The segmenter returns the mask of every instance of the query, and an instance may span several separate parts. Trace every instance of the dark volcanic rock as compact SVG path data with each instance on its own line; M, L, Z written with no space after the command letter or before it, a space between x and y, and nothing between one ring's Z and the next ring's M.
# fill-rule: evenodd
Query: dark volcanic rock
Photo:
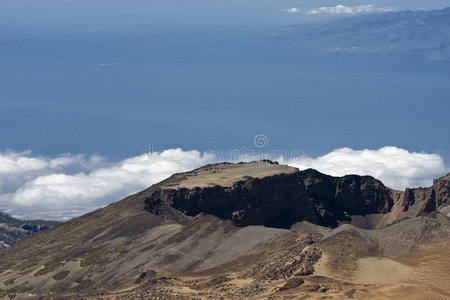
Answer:
M295 277L288 280L285 285L279 288L279 291L282 291L299 287L301 285L304 283L304 280L300 278L296 277Z
M408 259L408 267L419 266L425 261L434 262L420 288L439 278L447 278L445 273L436 275L436 271L448 270L448 238L450 234L450 221L443 213L448 214L448 176L437 180L431 188L412 189L403 193L386 188L380 181L368 176L356 176L332 177L313 170L300 171L292 167L253 162L246 164L226 164L208 165L190 172L176 174L162 182L113 204L31 237L0 252L0 283L3 295L23 299L33 294L36 299L78 298L77 294L87 298L142 299L231 299L296 296L326 297L322 292L342 294L348 289L356 287L352 282L357 274L359 259L365 257ZM319 280L315 269L322 256L329 276ZM350 219L365 226L363 230L349 223L331 230L301 220L334 227ZM433 243L437 246L425 257L411 252ZM35 230L34 223L15 221L20 230ZM235 225L262 225L293 229L285 230L260 226L239 227ZM431 211L431 216L415 217L417 213ZM444 282L434 290L444 290L449 285ZM286 291L277 292L284 282ZM59 280L55 280L68 271L69 275ZM379 288L368 284L363 289Z
M380 215L391 214L391 220L383 226L394 223L405 218L430 214L441 211L450 205L450 174L434 181L433 186L428 188L406 189L404 193L386 188L381 181L369 176L348 175L341 177L335 177L323 174L313 169L309 169L288 174L284 173L260 178L247 177L228 186L217 186L187 188L157 187L146 199L146 210L156 214L161 214L173 219L179 215L195 216L202 213L216 216L224 220L232 220L237 226L259 225L287 229L297 222L306 221L323 226L334 227L343 222L350 222L353 216Z
M261 178L250 178L234 183L232 187L226 187L218 186L202 188L159 189L152 193L146 200L146 209L154 213L164 213L166 204L187 215L194 216L200 213L213 215L225 220L230 219L238 226L259 225L280 228L289 228L296 222L305 220L315 224L333 227L337 226L338 222L350 220L349 215L361 215L383 213L388 212L393 204L389 191L380 181L368 176L358 176L350 175L339 178L326 175L314 170L311 169L290 174L282 174Z

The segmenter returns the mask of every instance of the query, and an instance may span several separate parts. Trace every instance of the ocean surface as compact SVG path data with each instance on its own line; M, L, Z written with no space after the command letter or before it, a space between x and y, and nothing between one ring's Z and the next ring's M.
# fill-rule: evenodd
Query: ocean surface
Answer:
M410 57L391 57L310 53L258 39L254 36L255 28L216 27L199 26L188 28L181 27L147 30L130 29L116 33L109 31L44 32L37 34L15 33L14 29L0 32L0 149L28 150L49 155L65 153L99 153L116 159L136 155L150 144L157 150L179 147L198 150L219 149L224 151L253 145L253 137L258 134L266 134L271 149L299 149L310 155L319 155L340 147L377 149L386 145L392 145L410 150L438 153L448 160L450 147L448 115L450 111L450 61L439 61Z

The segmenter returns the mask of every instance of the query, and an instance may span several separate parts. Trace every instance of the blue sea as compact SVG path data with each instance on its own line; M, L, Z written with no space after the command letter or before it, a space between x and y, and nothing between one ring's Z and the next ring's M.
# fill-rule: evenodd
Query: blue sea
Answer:
M178 147L201 150L214 149L228 150L252 144L254 135L261 133L267 135L271 147L278 149L300 149L311 155L320 155L339 147L376 148L392 145L415 151L434 152L450 159L450 128L448 120L450 109L450 62L410 57L392 57L313 53L298 50L287 45L258 39L254 34L257 30L276 23L239 26L207 25L206 20L193 24L186 22L169 26L140 27L129 23L118 24L119 31L112 26L66 30L51 23L46 30L34 30L11 26L0 29L0 149L31 150L48 155L67 153L95 153L120 158L136 155L151 142L156 150Z

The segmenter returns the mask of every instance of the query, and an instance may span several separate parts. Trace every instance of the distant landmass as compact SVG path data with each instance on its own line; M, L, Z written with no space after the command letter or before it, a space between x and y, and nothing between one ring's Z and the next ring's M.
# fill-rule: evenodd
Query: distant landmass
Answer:
M26 221L15 218L6 213L0 212L0 249L8 247L16 243L22 239L38 232L44 231L60 223L55 221L37 220L32 220Z
M358 16L280 27L261 31L256 34L260 37L277 41L286 42L298 48L329 53L358 53L365 54L421 56L432 59L450 59L450 7L441 10L425 11L406 11L381 13Z

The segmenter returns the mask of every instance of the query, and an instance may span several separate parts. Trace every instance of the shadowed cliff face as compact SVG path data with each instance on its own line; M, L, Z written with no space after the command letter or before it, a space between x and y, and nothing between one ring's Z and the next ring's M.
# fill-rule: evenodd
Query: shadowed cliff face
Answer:
M296 222L305 220L315 224L332 227L336 227L340 221L350 221L349 215L359 215L388 213L393 204L393 200L389 195L391 191L379 181L369 176L347 176L339 178L326 175L314 170L308 170L289 174L282 174L261 178L249 178L236 182L230 187L217 186L200 188L159 189L150 195L146 200L146 209L152 212L160 214L164 213L162 203L166 203L187 215L194 216L200 213L210 214L225 220L230 218L237 226L264 225L268 227L289 228Z
M245 298L266 299L284 294L287 298L318 298L325 295L334 298L348 298L349 281L356 298L370 298L368 287L379 283L370 276L383 272L386 263L399 272L417 267L420 274L427 274L422 283L414 277L414 284L430 289L429 282L437 282L445 299L448 282L450 221L444 214L449 214L449 176L438 179L431 188L410 189L404 192L390 190L373 177L352 175L341 177L332 177L313 170L298 171L294 168L263 161L249 163L208 165L192 171L178 174L145 190L98 210L27 238L16 244L0 251L0 298L30 299L30 294L40 299L136 299L140 298L181 299L241 299ZM417 258L408 255L428 245L435 245L434 251ZM420 268L425 258L432 262L429 272ZM397 257L404 262L412 259L413 268L396 262ZM359 266L368 268L365 277L361 275ZM397 277L404 291L405 277ZM331 229L309 223L301 220L337 228ZM420 294L419 298L431 298L426 295ZM395 295L388 298L408 298ZM342 222L352 223L337 227Z
M435 198L436 204L435 204L438 209L449 205L450 203L450 173L445 176L438 179L434 180L433 185L430 189L433 189L435 192Z
M426 188L406 189L404 198L405 208L406 211L410 205L419 203L423 202L422 206L418 214L419 215L431 213L439 211L444 208L450 204L450 174L440 178L433 181L433 186Z

